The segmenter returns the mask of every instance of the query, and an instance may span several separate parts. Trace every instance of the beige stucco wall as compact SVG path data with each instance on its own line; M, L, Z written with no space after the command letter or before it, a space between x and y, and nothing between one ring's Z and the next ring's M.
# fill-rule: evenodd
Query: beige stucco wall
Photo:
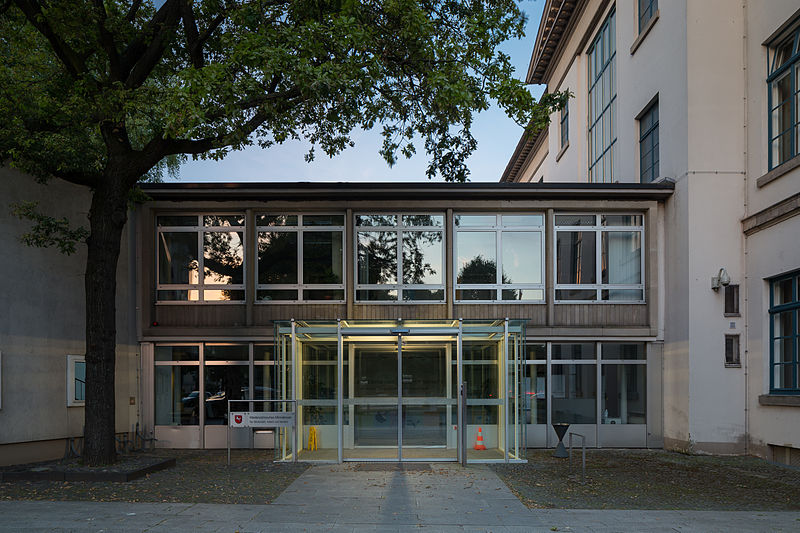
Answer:
M748 452L745 444L747 431L755 448L764 441L800 447L800 436L786 430L795 411L787 407L758 407L758 395L768 392L766 343L760 331L766 325L766 277L800 268L795 222L786 221L744 240L741 220L800 192L800 167L763 187L757 187L756 180L767 172L767 87L765 81L767 50L763 43L785 23L800 13L793 0L717 0L660 2L658 19L632 53L638 34L635 0L607 2L589 0L549 72L548 89L571 89L576 95L570 103L570 147L555 161L560 149L559 114L552 115L547 155L539 166L546 181L587 181L587 89L585 52L611 8L616 9L617 41L617 180L639 182L639 130L636 118L657 96L659 103L659 143L660 175L677 181L675 195L666 203L664 346L664 432L665 446L723 453ZM724 293L710 290L711 277L724 266L735 283L741 284L741 317L724 317ZM739 333L750 369L724 367L724 335Z
M2 406L0 410L0 465L61 456L65 448L60 439L81 436L83 427L84 407L66 407L67 355L85 354L84 286L85 246L79 244L77 253L67 257L54 248L34 248L23 245L18 239L31 225L11 216L9 204L25 201L39 201L40 210L53 216L66 216L73 225L86 225L89 196L87 189L56 181L44 187L30 178L7 168L0 168L0 272L2 283L3 303L0 307L0 351L2 355ZM138 350L133 337L135 328L131 321L127 231L123 240L117 298L117 325L119 344L117 357L116 404L117 432L130 431L137 419L138 405L130 405L130 396L138 403L137 380Z

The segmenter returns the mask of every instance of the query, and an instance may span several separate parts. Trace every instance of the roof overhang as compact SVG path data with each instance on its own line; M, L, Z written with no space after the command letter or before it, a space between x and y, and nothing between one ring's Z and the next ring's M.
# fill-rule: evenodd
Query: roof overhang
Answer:
M532 54L526 79L527 83L539 84L544 83L544 76L567 28L572 16L581 0L546 0Z
M386 182L355 183L351 182L326 183L322 182L283 182L189 183L173 183L142 184L141 188L154 201L277 201L337 200L358 201L391 200L524 200L575 199L612 200L617 199L664 200L673 194L674 184L670 182L650 184L626 183L500 183Z

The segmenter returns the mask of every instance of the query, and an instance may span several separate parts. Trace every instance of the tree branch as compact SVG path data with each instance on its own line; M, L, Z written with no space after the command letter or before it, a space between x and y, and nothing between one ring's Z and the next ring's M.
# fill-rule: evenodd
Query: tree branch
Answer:
M202 47L199 43L199 33L191 4L187 2L182 2L180 6L181 14L187 46L187 50L192 64L195 68L199 69L204 66L204 60L202 51Z
M142 4L142 0L134 0L132 3L130 8L125 18L129 22L133 22L135 19L137 13Z
M182 2L188 0L167 0L156 13L140 34L127 48L122 56L121 67L128 74L125 84L127 88L136 88L144 82L160 59L176 29L180 16Z
M55 54L64 66L73 79L77 79L80 73L85 72L85 65L83 59L58 35L53 30L41 9L41 7L37 0L15 0L16 5L22 11L26 18L50 43Z
M94 0L94 4L98 19L98 29L100 38L100 42L108 57L111 74L114 79L120 81L124 80L125 74L121 71L120 64L120 59L114 38L108 31L105 25L107 18L107 14L103 0Z

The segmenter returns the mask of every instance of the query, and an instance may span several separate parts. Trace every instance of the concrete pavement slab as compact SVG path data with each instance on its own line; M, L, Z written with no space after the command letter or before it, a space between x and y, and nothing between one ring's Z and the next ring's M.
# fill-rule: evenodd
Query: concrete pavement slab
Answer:
M59 502L37 501L0 502L0 531L73 531L77 532L120 531L176 532L181 531L257 533L263 531L352 533L379 532L529 533L534 532L608 533L626 531L649 533L672 532L800 532L800 512L745 512L527 509L489 468L480 466L434 465L430 471L357 471L352 464L312 467L299 477L270 505L230 505L212 504Z

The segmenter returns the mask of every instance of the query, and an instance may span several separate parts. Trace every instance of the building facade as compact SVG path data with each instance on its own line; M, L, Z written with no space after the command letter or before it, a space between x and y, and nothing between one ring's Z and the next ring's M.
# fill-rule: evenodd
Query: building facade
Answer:
M675 193L666 203L665 321L664 356L664 441L667 448L724 453L749 453L797 465L800 443L800 428L797 424L798 390L798 273L800 269L800 176L798 152L800 95L798 91L800 14L795 1L722 0L709 2L640 0L547 1L532 55L527 82L545 84L548 91L569 90L574 94L567 109L552 116L549 129L522 138L502 177L503 181L643 183L668 180L675 183Z
M557 444L551 424L563 422L585 435L590 446L662 447L661 359L663 338L663 204L673 191L672 184L618 185L464 184L402 184L266 184L152 185L144 189L152 199L137 211L139 304L141 330L143 426L153 431L159 446L217 448L228 445L226 400L283 400L297 401L300 460L457 460L461 426L466 428L469 461L524 460L524 448ZM285 433L274 437L250 430L233 430L234 446L276 446L284 458L293 458L294 445ZM467 401L464 413L456 400L461 382L466 382ZM479 432L488 450L473 450Z

